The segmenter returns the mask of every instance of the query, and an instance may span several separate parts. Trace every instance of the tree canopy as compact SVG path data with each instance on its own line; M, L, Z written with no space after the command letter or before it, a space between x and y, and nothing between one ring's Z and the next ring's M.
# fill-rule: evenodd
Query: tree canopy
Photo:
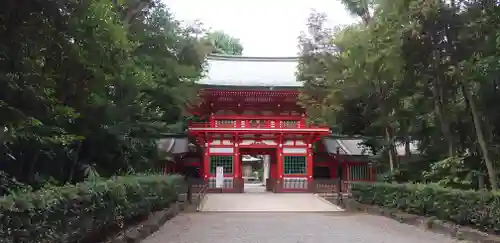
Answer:
M99 0L81 1L25 1L7 0L0 11L0 165L4 177L14 177L18 180L36 186L49 179L59 183L78 181L91 173L107 176L151 169L156 153L155 139L163 133L176 130L172 125L182 120L184 105L195 90L195 81L201 77L206 50L198 37L199 29L192 27L182 27L171 15L167 7L159 1L134 0L128 1L103 1Z
M467 184L472 187L470 179L485 172L492 188L497 189L497 167L500 154L500 127L499 116L494 104L500 101L500 89L498 75L500 71L499 46L500 7L495 1L479 0L401 0L343 0L344 5L354 15L360 17L360 22L343 28L329 29L325 27L326 15L314 12L309 19L308 32L300 37L301 56L298 75L305 83L301 96L301 102L308 110L312 120L326 122L338 133L376 137L382 137L384 142L377 145L392 172L408 172L412 180L438 182L448 186L454 184ZM395 154L395 145L405 144L407 156L411 155L409 147L411 141L418 141L420 154L418 163L404 163Z
M222 31L214 31L208 33L205 38L205 40L211 48L211 54L215 54L234 55L241 56L243 51L243 47L239 39L231 36Z

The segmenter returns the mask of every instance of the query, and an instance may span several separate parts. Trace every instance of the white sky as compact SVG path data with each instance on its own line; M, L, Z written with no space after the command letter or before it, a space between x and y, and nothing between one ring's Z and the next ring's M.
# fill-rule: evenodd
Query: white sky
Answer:
M332 26L349 24L358 21L349 14L338 0L162 0L171 9L178 20L189 22L196 20L201 21L206 29L221 30L234 37L239 38L244 48L243 56L294 56L298 54L297 39L301 32L306 30L307 19L312 9L326 13Z

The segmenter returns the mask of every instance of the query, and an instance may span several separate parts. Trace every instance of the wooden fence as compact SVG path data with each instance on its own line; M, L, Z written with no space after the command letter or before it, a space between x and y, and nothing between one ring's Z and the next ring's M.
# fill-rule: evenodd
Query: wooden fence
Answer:
M350 193L350 184L355 181L345 180L339 181L339 179L316 179L311 181L312 184L309 187L309 192L316 193L323 193L327 194L334 193ZM203 194L207 192L208 184L202 179L191 179L190 182L192 193L201 193ZM277 180L269 177L266 181L266 191L271 192L276 192L276 186ZM339 188L341 189L339 192Z

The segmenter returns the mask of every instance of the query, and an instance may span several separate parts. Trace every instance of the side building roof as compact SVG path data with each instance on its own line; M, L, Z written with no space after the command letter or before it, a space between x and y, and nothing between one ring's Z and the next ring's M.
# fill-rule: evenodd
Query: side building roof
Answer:
M327 152L330 154L336 154L338 149L340 155L363 156L372 156L373 154L370 148L362 144L364 140L356 138L336 138L326 137L322 139L322 140Z
M321 138L326 150L330 154L336 154L339 148L339 154L343 155L360 156L372 156L373 154L372 150L367 146L363 144L366 140L362 138L341 138L333 136ZM399 156L404 156L406 151L404 143L396 143L395 146L396 154ZM411 141L410 144L410 152L413 154L420 154L418 147L418 141Z
M172 156L183 154L189 152L189 141L187 136L183 134L164 134L163 138L156 140L157 146L157 151L162 159L171 159Z
M303 82L297 81L296 74L298 62L298 57L250 57L223 55L210 55L207 61L207 65L205 77L201 79L198 83L205 86L225 86L229 88L236 87L244 87L267 88L280 87L287 88L299 88L303 86Z

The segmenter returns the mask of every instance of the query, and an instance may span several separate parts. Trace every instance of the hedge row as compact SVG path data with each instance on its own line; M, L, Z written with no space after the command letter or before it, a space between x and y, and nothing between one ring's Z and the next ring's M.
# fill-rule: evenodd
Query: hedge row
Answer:
M411 214L426 216L432 216L438 219L453 222L460 225L471 226L485 231L498 233L500 230L500 194L495 192L479 191L466 191L439 187L434 185L414 184L367 183L354 183L352 186L352 195L355 200L361 203L375 205L383 207L401 210Z
M81 242L90 235L101 230L122 225L124 220L148 214L152 211L168 207L170 203L175 202L180 191L184 189L183 179L179 176L149 175L117 177L106 180L102 180L58 187L48 188L34 192L12 195L0 198L0 242L32 243Z

